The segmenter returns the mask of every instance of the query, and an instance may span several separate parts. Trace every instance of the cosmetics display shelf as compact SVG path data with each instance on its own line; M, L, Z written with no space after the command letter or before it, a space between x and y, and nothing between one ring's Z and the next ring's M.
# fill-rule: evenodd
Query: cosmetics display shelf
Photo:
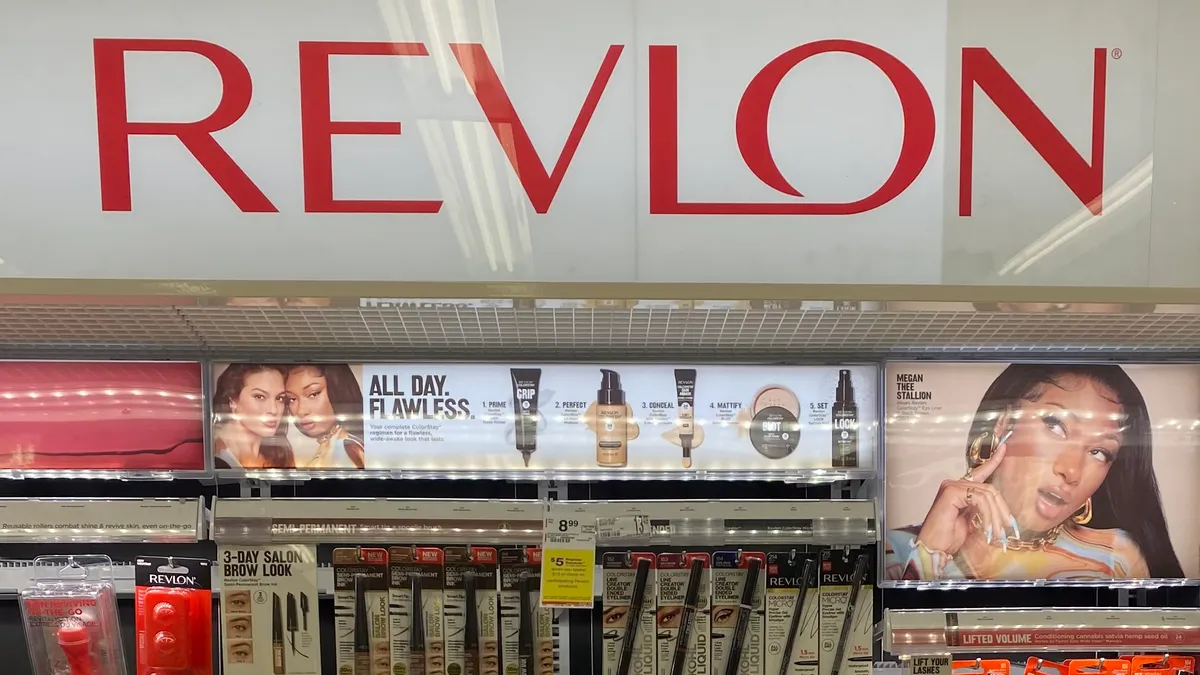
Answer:
M276 469L243 471L221 470L212 474L219 480L252 480L275 483L289 483L316 480L497 480L519 482L561 481L568 482L622 481L738 482L743 481L758 481L779 482L800 485L822 485L848 481L873 480L877 474L874 469L831 469L827 468L752 470L707 470L701 469L665 471L607 470L598 468L590 470L532 470L520 471L480 470L330 470L313 471ZM107 477L122 478L119 473ZM171 476L168 471L164 478L169 480Z
M1016 609L992 608L988 609L885 610L882 626L883 649L891 655L903 658L924 655L951 654L974 655L983 653L1080 652L1105 652L1124 651L1181 653L1200 651L1200 608L1164 609L1122 608L1090 609L1050 608L1028 608Z
M69 498L0 498L0 544L41 543L83 544L107 543L132 544L170 544L197 543L208 538L211 515L203 500L198 498L132 498L77 499Z

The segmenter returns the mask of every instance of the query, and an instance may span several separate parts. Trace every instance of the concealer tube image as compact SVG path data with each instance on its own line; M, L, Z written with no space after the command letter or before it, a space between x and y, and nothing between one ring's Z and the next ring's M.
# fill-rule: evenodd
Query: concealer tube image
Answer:
M677 404L676 413L680 444L682 448L682 464L684 468L691 468L692 464L691 452L695 435L694 394L696 379L696 369L674 369L677 394Z
M597 393L596 420L596 462L601 467L619 468L627 465L628 422L625 391L621 389L620 374L612 370L601 369L602 377L600 388Z
M532 453L536 451L536 439L538 423L538 400L541 369L533 368L510 368L513 391L513 400L516 408L514 412L515 440L516 448L522 455L524 466L529 467Z

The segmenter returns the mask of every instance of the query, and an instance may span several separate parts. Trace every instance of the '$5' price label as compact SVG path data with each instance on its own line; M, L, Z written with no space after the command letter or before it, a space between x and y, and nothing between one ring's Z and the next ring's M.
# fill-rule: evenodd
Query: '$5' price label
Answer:
M594 520L571 513L556 514L555 511L570 511L550 507L545 522L543 540L541 603L542 607L575 608L592 608L594 603L596 525Z

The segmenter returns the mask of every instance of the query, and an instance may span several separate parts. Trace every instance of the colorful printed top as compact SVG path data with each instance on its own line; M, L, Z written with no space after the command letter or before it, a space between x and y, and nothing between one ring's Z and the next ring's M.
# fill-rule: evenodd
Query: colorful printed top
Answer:
M887 580L983 579L994 580L1095 580L1144 578L1149 575L1147 564L1138 547L1125 531L1118 529L1095 529L1078 526L1070 526L1063 529L1055 541L1037 550L1006 551L994 546L988 547L985 561L970 559L962 554L951 556L929 549L917 542L917 527L887 531L885 539L885 563Z
M361 457L363 452L363 442L338 424L327 434L320 439L317 449L313 456L303 463L304 468L363 468L354 461L354 457ZM357 445L353 455L347 447L347 443Z

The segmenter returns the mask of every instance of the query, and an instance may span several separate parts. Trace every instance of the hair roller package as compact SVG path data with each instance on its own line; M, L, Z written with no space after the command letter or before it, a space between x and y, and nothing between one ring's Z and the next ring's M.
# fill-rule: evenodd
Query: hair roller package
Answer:
M32 668L34 675L126 675L126 670L118 619L112 561L106 556L43 556L34 560L32 585L21 592L20 602Z
M136 624L136 675L212 675L212 574L210 561L202 559L158 557L137 558L135 570L136 594L135 610Z

